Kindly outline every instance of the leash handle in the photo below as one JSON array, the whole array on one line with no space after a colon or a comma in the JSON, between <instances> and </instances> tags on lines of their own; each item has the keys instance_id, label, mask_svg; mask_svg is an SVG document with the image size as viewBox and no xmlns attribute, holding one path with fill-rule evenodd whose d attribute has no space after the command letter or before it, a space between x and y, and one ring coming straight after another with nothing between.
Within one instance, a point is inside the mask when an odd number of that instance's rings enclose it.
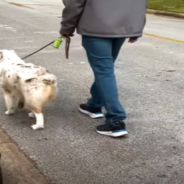
<instances>
[{"instance_id":1,"label":"leash handle","mask_svg":"<svg viewBox=\"0 0 184 184\"><path fill-rule=\"evenodd\" d=\"M65 46L65 56L68 60L69 56L69 50L71 39L70 37L65 37L66 41Z\"/></svg>"}]
</instances>

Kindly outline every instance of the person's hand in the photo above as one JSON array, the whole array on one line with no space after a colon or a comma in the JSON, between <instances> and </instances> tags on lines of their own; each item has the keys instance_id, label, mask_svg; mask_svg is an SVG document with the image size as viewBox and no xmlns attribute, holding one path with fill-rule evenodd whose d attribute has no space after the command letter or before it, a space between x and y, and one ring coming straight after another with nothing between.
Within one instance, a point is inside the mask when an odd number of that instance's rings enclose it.
<instances>
[{"instance_id":1,"label":"person's hand","mask_svg":"<svg viewBox=\"0 0 184 184\"><path fill-rule=\"evenodd\" d=\"M73 32L74 33L73 31L75 30L64 30L63 31L62 26L59 31L59 33L61 36L62 37L69 38L74 36Z\"/></svg>"},{"instance_id":2,"label":"person's hand","mask_svg":"<svg viewBox=\"0 0 184 184\"><path fill-rule=\"evenodd\" d=\"M60 36L65 37L67 38L68 37L73 37L75 35L73 34L67 34L69 35L64 34Z\"/></svg>"},{"instance_id":3,"label":"person's hand","mask_svg":"<svg viewBox=\"0 0 184 184\"><path fill-rule=\"evenodd\" d=\"M130 43L134 43L139 39L136 37L131 37L133 38L129 38L128 42Z\"/></svg>"}]
</instances>

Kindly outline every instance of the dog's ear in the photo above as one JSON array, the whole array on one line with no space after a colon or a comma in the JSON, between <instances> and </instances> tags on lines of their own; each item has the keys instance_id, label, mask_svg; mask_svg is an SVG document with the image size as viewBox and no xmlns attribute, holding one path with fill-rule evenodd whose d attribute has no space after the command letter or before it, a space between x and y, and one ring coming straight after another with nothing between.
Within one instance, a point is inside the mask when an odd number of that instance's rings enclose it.
<instances>
[{"instance_id":1,"label":"dog's ear","mask_svg":"<svg viewBox=\"0 0 184 184\"><path fill-rule=\"evenodd\" d=\"M3 52L1 50L0 52L0 62L4 57L3 56Z\"/></svg>"}]
</instances>

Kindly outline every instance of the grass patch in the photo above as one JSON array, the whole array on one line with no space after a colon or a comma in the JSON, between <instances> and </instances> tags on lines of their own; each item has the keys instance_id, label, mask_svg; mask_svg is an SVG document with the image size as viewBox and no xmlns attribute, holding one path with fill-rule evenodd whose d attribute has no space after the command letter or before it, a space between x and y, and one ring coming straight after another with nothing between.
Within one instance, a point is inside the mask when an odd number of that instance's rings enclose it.
<instances>
[{"instance_id":1,"label":"grass patch","mask_svg":"<svg viewBox=\"0 0 184 184\"><path fill-rule=\"evenodd\" d=\"M148 9L158 10L163 11L172 12L179 13L183 13L184 15L184 0L148 0Z\"/></svg>"}]
</instances>

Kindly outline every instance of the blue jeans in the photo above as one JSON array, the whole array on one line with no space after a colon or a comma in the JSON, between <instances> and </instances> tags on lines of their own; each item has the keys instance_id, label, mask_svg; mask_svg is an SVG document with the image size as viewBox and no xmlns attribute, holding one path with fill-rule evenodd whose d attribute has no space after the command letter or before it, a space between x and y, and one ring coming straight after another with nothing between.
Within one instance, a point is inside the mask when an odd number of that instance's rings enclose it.
<instances>
[{"instance_id":1,"label":"blue jeans","mask_svg":"<svg viewBox=\"0 0 184 184\"><path fill-rule=\"evenodd\" d=\"M104 106L107 112L105 116L106 118L106 123L111 123L123 120L126 118L126 114L118 98L118 92L114 71L114 63L117 57L121 47L123 44L125 40L125 38L106 38L86 36L82 36L82 44L86 51L87 56L91 67L94 73L94 83L92 84L90 92L91 92L91 98L88 100L87 105L93 107L102 107Z\"/></svg>"}]
</instances>

